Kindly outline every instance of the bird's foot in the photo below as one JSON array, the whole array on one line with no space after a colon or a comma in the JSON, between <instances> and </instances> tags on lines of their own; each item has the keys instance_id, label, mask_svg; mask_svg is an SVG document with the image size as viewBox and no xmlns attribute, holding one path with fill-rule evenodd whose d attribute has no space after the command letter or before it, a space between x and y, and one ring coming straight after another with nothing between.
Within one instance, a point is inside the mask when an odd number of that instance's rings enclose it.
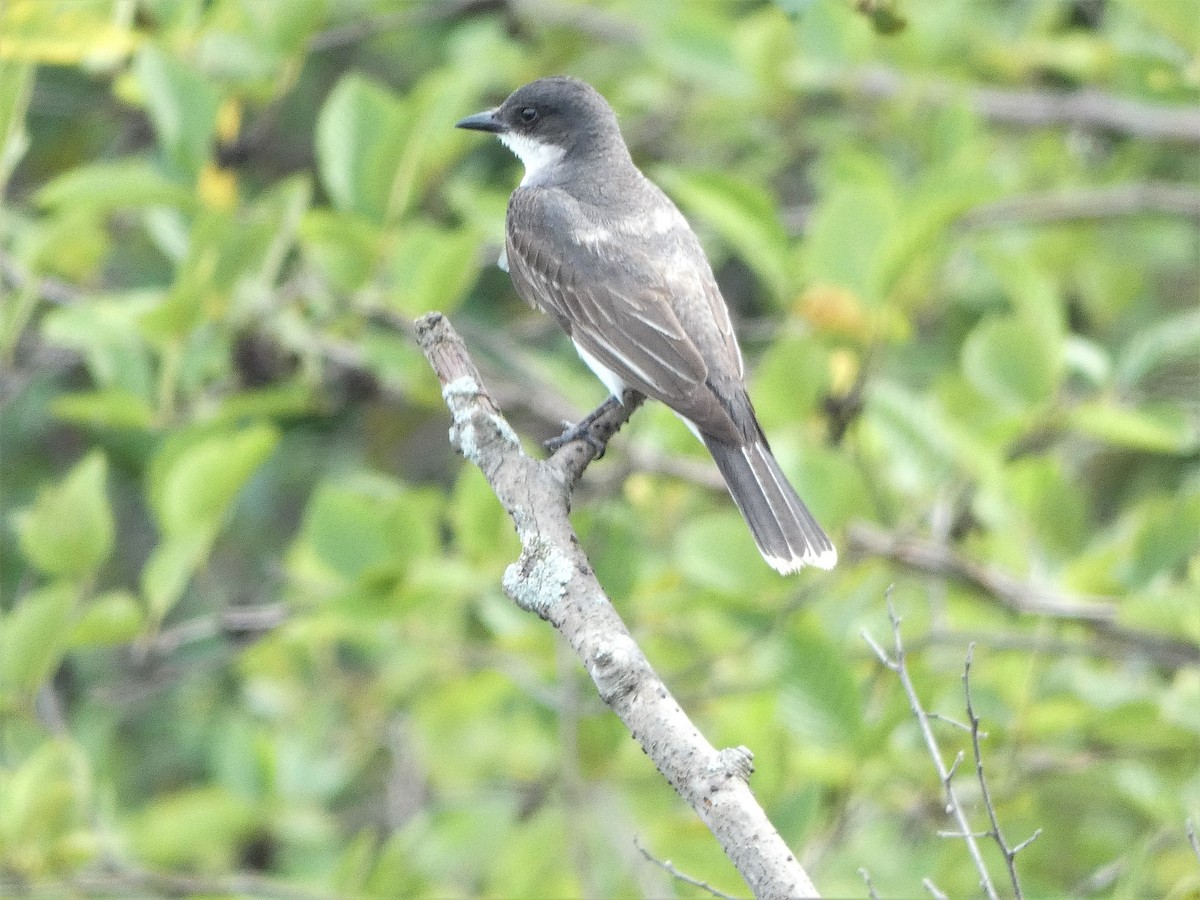
<instances>
[{"instance_id":1,"label":"bird's foot","mask_svg":"<svg viewBox=\"0 0 1200 900\"><path fill-rule=\"evenodd\" d=\"M620 405L621 401L614 397L610 397L578 423L573 425L564 422L565 428L561 435L543 442L543 446L552 453L569 443L576 440L584 440L594 451L594 458L598 459L604 456L607 440L597 435L592 426L602 416L610 410L613 406Z\"/></svg>"},{"instance_id":2,"label":"bird's foot","mask_svg":"<svg viewBox=\"0 0 1200 900\"><path fill-rule=\"evenodd\" d=\"M569 443L576 440L584 440L594 451L594 458L599 459L604 455L606 448L606 442L600 439L592 429L592 422L586 419L574 425L564 422L565 428L561 435L547 440L543 444L544 448L552 453Z\"/></svg>"}]
</instances>

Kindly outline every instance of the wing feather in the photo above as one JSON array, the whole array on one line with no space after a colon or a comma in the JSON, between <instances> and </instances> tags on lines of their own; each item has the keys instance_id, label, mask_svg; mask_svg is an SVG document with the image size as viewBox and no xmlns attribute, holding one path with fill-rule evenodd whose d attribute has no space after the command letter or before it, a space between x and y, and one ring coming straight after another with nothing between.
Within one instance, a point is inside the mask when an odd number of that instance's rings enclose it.
<instances>
[{"instance_id":1,"label":"wing feather","mask_svg":"<svg viewBox=\"0 0 1200 900\"><path fill-rule=\"evenodd\" d=\"M512 279L519 294L528 302L553 316L573 340L622 378L628 386L684 411L705 383L709 371L702 354L681 323L673 304L673 286L660 261L643 247L598 228L585 238L577 231L583 218L576 201L563 191L543 186L515 190L509 204L506 233L506 252Z\"/></svg>"}]
</instances>

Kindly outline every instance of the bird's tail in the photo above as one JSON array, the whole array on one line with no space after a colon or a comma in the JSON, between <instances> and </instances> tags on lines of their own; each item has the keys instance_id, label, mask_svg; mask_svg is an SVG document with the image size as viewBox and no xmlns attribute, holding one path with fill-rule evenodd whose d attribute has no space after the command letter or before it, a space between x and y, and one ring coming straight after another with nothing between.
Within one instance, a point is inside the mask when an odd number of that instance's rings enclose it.
<instances>
[{"instance_id":1,"label":"bird's tail","mask_svg":"<svg viewBox=\"0 0 1200 900\"><path fill-rule=\"evenodd\" d=\"M837 553L830 540L803 503L783 473L764 440L736 446L706 436L702 436L721 473L732 496L748 525L760 552L771 567L785 575L809 564L827 570L836 565Z\"/></svg>"}]
</instances>

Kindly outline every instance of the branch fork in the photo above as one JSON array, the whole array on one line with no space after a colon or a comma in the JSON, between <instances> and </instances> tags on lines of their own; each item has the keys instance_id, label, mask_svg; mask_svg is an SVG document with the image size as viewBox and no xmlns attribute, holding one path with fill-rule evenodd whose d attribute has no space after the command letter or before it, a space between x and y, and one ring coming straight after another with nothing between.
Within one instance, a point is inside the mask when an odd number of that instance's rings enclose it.
<instances>
[{"instance_id":1,"label":"branch fork","mask_svg":"<svg viewBox=\"0 0 1200 900\"><path fill-rule=\"evenodd\" d=\"M430 313L416 321L416 333L422 350L442 384L443 397L452 415L450 440L457 450L483 473L515 527L522 546L520 558L505 571L501 586L517 605L551 623L564 636L594 682L602 699L621 719L662 774L711 831L757 898L819 897L809 877L755 799L748 785L753 756L745 746L718 751L703 737L653 669L600 586L569 520L570 494L585 469L643 400L638 394L627 394L621 403L608 403L588 419L590 435L567 440L545 461L525 455L518 438L487 391L461 339L441 313Z\"/></svg>"}]
</instances>

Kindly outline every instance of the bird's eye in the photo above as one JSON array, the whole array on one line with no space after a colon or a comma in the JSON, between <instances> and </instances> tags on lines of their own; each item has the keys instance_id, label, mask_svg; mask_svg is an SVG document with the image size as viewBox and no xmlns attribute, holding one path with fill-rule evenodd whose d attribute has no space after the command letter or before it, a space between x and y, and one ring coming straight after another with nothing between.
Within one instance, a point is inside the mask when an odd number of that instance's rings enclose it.
<instances>
[{"instance_id":1,"label":"bird's eye","mask_svg":"<svg viewBox=\"0 0 1200 900\"><path fill-rule=\"evenodd\" d=\"M529 124L537 120L539 114L537 109L533 107L526 107L521 110L520 115L521 121L527 124Z\"/></svg>"}]
</instances>

